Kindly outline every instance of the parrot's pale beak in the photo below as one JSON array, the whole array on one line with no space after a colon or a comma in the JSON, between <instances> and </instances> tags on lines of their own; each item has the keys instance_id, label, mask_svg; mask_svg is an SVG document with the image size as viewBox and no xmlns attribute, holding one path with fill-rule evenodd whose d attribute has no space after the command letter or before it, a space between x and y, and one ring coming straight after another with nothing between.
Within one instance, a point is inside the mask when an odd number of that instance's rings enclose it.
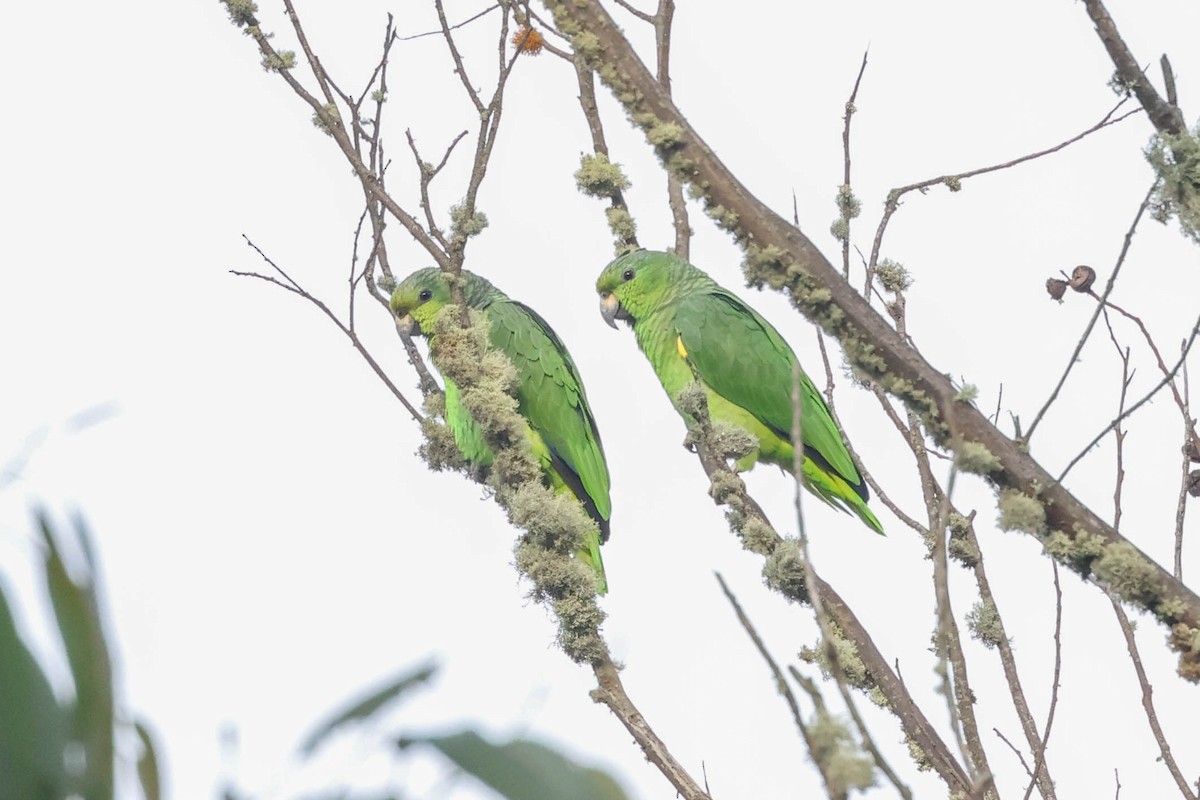
<instances>
[{"instance_id":1,"label":"parrot's pale beak","mask_svg":"<svg viewBox=\"0 0 1200 800\"><path fill-rule=\"evenodd\" d=\"M600 312L606 324L614 329L618 328L616 322L622 310L619 302L615 295L606 292L601 294L600 299Z\"/></svg>"},{"instance_id":2,"label":"parrot's pale beak","mask_svg":"<svg viewBox=\"0 0 1200 800\"><path fill-rule=\"evenodd\" d=\"M407 336L420 335L420 327L411 314L406 314L396 319L396 326L399 332Z\"/></svg>"}]
</instances>

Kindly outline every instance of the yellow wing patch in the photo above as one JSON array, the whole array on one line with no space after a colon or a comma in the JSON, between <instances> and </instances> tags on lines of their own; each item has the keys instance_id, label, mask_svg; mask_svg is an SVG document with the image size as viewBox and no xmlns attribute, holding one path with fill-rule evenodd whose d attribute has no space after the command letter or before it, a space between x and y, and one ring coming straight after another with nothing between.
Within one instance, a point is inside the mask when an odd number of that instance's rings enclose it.
<instances>
[{"instance_id":1,"label":"yellow wing patch","mask_svg":"<svg viewBox=\"0 0 1200 800\"><path fill-rule=\"evenodd\" d=\"M685 359L688 357L688 353L685 347L681 336L677 336L676 344L678 352L681 357Z\"/></svg>"}]
</instances>

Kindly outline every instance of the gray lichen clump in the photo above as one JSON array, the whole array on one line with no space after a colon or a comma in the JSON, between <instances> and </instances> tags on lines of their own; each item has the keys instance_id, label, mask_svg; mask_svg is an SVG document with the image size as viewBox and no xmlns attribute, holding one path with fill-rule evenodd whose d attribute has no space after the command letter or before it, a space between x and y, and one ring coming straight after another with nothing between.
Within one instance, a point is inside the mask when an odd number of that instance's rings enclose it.
<instances>
[{"instance_id":1,"label":"gray lichen clump","mask_svg":"<svg viewBox=\"0 0 1200 800\"><path fill-rule=\"evenodd\" d=\"M1104 538L1077 527L1073 537L1060 530L1053 530L1044 542L1044 549L1054 558L1084 576L1090 575L1092 562L1103 554L1105 543Z\"/></svg>"},{"instance_id":2,"label":"gray lichen clump","mask_svg":"<svg viewBox=\"0 0 1200 800\"><path fill-rule=\"evenodd\" d=\"M972 568L980 561L980 552L971 534L972 523L970 519L952 510L947 517L947 526L949 533L947 544L948 555L966 567Z\"/></svg>"},{"instance_id":3,"label":"gray lichen clump","mask_svg":"<svg viewBox=\"0 0 1200 800\"><path fill-rule=\"evenodd\" d=\"M544 484L540 467L530 450L524 423L512 393L517 375L509 359L489 346L487 321L480 312L470 311L467 326L461 326L461 308L448 304L436 319L432 357L440 372L459 387L462 404L480 426L495 457L485 477L512 524L525 531L516 546L516 565L532 581L531 598L552 607L559 622L558 643L570 658L581 663L597 663L608 659L608 651L599 631L605 616L596 603L594 575L589 567L572 556L596 525L572 496L556 493ZM459 467L461 459L445 426L431 422L424 451L432 466ZM427 411L443 410L434 399Z\"/></svg>"},{"instance_id":4,"label":"gray lichen clump","mask_svg":"<svg viewBox=\"0 0 1200 800\"><path fill-rule=\"evenodd\" d=\"M475 470L459 449L449 426L438 420L445 418L445 396L440 392L435 392L426 396L422 405L426 415L422 422L422 429L424 440L418 451L421 458L435 471L461 471L482 482L484 476L475 474Z\"/></svg>"},{"instance_id":5,"label":"gray lichen clump","mask_svg":"<svg viewBox=\"0 0 1200 800\"><path fill-rule=\"evenodd\" d=\"M1003 530L1018 530L1040 536L1046 531L1046 514L1044 505L1037 499L1012 489L1006 489L1000 492L998 504L999 510L998 526Z\"/></svg>"},{"instance_id":6,"label":"gray lichen clump","mask_svg":"<svg viewBox=\"0 0 1200 800\"><path fill-rule=\"evenodd\" d=\"M636 238L637 227L635 221L627 209L622 206L614 206L604 210L610 229L618 242L618 253L622 254L630 248L624 245L633 242Z\"/></svg>"},{"instance_id":7,"label":"gray lichen clump","mask_svg":"<svg viewBox=\"0 0 1200 800\"><path fill-rule=\"evenodd\" d=\"M983 443L973 442L963 442L956 454L955 462L960 469L967 472L984 475L1001 470L1002 466L1000 461Z\"/></svg>"},{"instance_id":8,"label":"gray lichen clump","mask_svg":"<svg viewBox=\"0 0 1200 800\"><path fill-rule=\"evenodd\" d=\"M342 122L336 104L329 103L324 105L313 114L312 121L313 125L330 136L334 135L335 130L342 128Z\"/></svg>"},{"instance_id":9,"label":"gray lichen clump","mask_svg":"<svg viewBox=\"0 0 1200 800\"><path fill-rule=\"evenodd\" d=\"M847 726L843 721L821 710L810 723L811 757L819 765L828 785L831 796L844 797L851 790L863 791L875 785L875 763L873 758L859 747Z\"/></svg>"},{"instance_id":10,"label":"gray lichen clump","mask_svg":"<svg viewBox=\"0 0 1200 800\"><path fill-rule=\"evenodd\" d=\"M993 601L989 600L978 600L967 615L966 620L969 629L973 637L990 649L998 647L1005 639L1001 619Z\"/></svg>"},{"instance_id":11,"label":"gray lichen clump","mask_svg":"<svg viewBox=\"0 0 1200 800\"><path fill-rule=\"evenodd\" d=\"M477 210L468 209L466 201L452 205L450 209L451 229L451 244L461 247L468 238L478 235L488 226L488 220L485 214Z\"/></svg>"},{"instance_id":12,"label":"gray lichen clump","mask_svg":"<svg viewBox=\"0 0 1200 800\"><path fill-rule=\"evenodd\" d=\"M853 193L850 185L840 185L836 198L839 215L832 224L830 231L834 238L843 243L849 241L850 231L849 223L851 219L858 217L861 211L861 203Z\"/></svg>"},{"instance_id":13,"label":"gray lichen clump","mask_svg":"<svg viewBox=\"0 0 1200 800\"><path fill-rule=\"evenodd\" d=\"M783 595L790 600L806 604L810 603L809 591L804 561L798 540L789 538L776 545L763 565L763 577L767 586Z\"/></svg>"},{"instance_id":14,"label":"gray lichen clump","mask_svg":"<svg viewBox=\"0 0 1200 800\"><path fill-rule=\"evenodd\" d=\"M754 451L759 445L757 438L741 427L719 420L713 423L709 443L711 448L719 457L729 460L738 460Z\"/></svg>"},{"instance_id":15,"label":"gray lichen clump","mask_svg":"<svg viewBox=\"0 0 1200 800\"><path fill-rule=\"evenodd\" d=\"M854 687L869 692L868 696L878 705L883 706L881 693L874 691L876 685L860 656L856 644L845 637L839 626L831 620L826 626L829 636L828 643L820 641L810 647L803 647L799 654L801 660L819 667L826 678L832 678L832 668L828 656L826 644L832 645L836 659L848 684Z\"/></svg>"},{"instance_id":16,"label":"gray lichen clump","mask_svg":"<svg viewBox=\"0 0 1200 800\"><path fill-rule=\"evenodd\" d=\"M574 175L579 191L594 197L611 199L613 205L605 211L607 221L615 239L615 251L619 255L636 247L637 225L622 199L621 192L631 185L618 163L611 162L606 154L599 152L592 155L586 154L581 157L581 165Z\"/></svg>"},{"instance_id":17,"label":"gray lichen clump","mask_svg":"<svg viewBox=\"0 0 1200 800\"><path fill-rule=\"evenodd\" d=\"M293 68L295 65L296 56L294 51L281 51L265 55L260 62L265 72L277 72Z\"/></svg>"},{"instance_id":18,"label":"gray lichen clump","mask_svg":"<svg viewBox=\"0 0 1200 800\"><path fill-rule=\"evenodd\" d=\"M1052 531L1043 542L1047 553L1085 577L1091 575L1104 584L1117 596L1152 612L1158 620L1170 628L1168 645L1179 654L1178 675L1191 682L1200 682L1200 631L1183 620L1188 605L1179 598L1164 597L1164 588L1160 582L1158 569L1129 542L1110 542L1100 535L1076 526L1073 537L1059 530Z\"/></svg>"},{"instance_id":19,"label":"gray lichen clump","mask_svg":"<svg viewBox=\"0 0 1200 800\"><path fill-rule=\"evenodd\" d=\"M894 293L902 293L911 287L912 279L909 273L903 265L891 259L880 259L876 267L875 276L879 285L887 291Z\"/></svg>"},{"instance_id":20,"label":"gray lichen clump","mask_svg":"<svg viewBox=\"0 0 1200 800\"><path fill-rule=\"evenodd\" d=\"M256 3L251 0L222 0L223 3L232 22L239 27L254 26L258 24L254 16L258 10Z\"/></svg>"},{"instance_id":21,"label":"gray lichen clump","mask_svg":"<svg viewBox=\"0 0 1200 800\"><path fill-rule=\"evenodd\" d=\"M594 197L609 198L630 187L630 182L623 172L621 166L610 161L605 153L596 153L592 155L585 154L581 158L581 165L574 175L578 188L584 193Z\"/></svg>"},{"instance_id":22,"label":"gray lichen clump","mask_svg":"<svg viewBox=\"0 0 1200 800\"><path fill-rule=\"evenodd\" d=\"M1177 217L1184 233L1200 244L1200 126L1191 131L1184 131L1177 135L1155 135L1146 149L1146 157L1160 178L1160 183L1156 190L1151 207L1152 216L1160 222L1166 223L1172 216Z\"/></svg>"}]
</instances>

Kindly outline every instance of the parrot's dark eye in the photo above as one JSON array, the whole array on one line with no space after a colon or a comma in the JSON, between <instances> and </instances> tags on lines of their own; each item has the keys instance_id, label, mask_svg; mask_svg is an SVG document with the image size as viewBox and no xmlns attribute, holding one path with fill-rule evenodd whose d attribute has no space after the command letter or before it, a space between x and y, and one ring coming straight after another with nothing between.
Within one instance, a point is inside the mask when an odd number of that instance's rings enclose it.
<instances>
[{"instance_id":1,"label":"parrot's dark eye","mask_svg":"<svg viewBox=\"0 0 1200 800\"><path fill-rule=\"evenodd\" d=\"M418 296L419 301L425 302L431 299L432 293L430 289L425 289L420 292Z\"/></svg>"},{"instance_id":2,"label":"parrot's dark eye","mask_svg":"<svg viewBox=\"0 0 1200 800\"><path fill-rule=\"evenodd\" d=\"M622 279L625 281L629 281L633 279L635 275L635 271L631 268L625 270L622 275Z\"/></svg>"}]
</instances>

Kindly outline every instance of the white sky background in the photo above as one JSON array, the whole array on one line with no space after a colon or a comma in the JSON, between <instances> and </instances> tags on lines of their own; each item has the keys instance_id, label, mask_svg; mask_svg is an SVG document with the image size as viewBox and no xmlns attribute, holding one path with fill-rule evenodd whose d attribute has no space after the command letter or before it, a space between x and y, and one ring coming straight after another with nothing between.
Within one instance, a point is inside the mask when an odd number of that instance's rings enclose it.
<instances>
[{"instance_id":1,"label":"white sky background","mask_svg":"<svg viewBox=\"0 0 1200 800\"><path fill-rule=\"evenodd\" d=\"M227 273L265 268L241 240L244 232L309 289L341 309L361 192L341 154L215 3L78 3L13 5L0 31L8 116L2 159L3 276L0 280L0 457L16 454L28 433L49 425L51 437L0 499L0 575L17 591L27 630L60 678L32 575L31 502L84 512L96 534L126 703L159 732L172 797L211 798L222 774L217 731L229 724L240 730L239 780L256 798L292 798L306 786L383 780L390 761L355 762L373 738L300 775L287 759L310 725L344 699L431 653L445 665L436 687L402 706L394 731L474 722L499 735L529 732L614 772L637 799L673 796L612 716L586 696L594 678L554 649L550 615L523 599L501 510L461 476L430 474L415 455L420 432L336 330L311 307L283 292ZM468 249L468 265L550 320L580 365L605 442L614 485L606 632L632 698L694 776L704 764L715 797L774 799L820 791L785 707L711 575L721 570L781 662L817 638L812 614L761 588L759 557L743 553L710 499L699 463L679 446L685 431L628 332L607 330L597 313L593 281L612 253L601 204L576 192L571 174L590 145L569 66L546 54L520 64L511 80L501 138L478 204L492 224ZM888 188L1012 158L1059 142L1095 123L1113 104L1110 63L1078 2L865 2L805 4L680 2L673 46L674 97L690 121L753 192L786 215L795 191L803 228L832 259L838 251L828 231L842 168L841 115L865 46L871 49L853 128L855 190L865 207L853 237L866 252ZM1046 299L1044 278L1086 262L1106 281L1151 173L1140 152L1152 128L1139 116L1049 158L909 198L890 226L883 252L910 269L909 331L934 366L977 385L989 411L1002 383L1004 407L1028 422L1049 393L1093 307L1085 298ZM1064 669L1049 761L1062 797L1112 796L1116 767L1126 797L1167 797L1175 790L1149 735L1131 665L1105 597L1064 570ZM854 519L807 502L815 563L868 625L932 720L947 728L927 648L935 619L924 545L874 502L890 536L874 538ZM1031 537L994 531L991 494L969 478L955 496L961 508L978 510L984 553L1039 726L1049 699L1053 614L1050 566ZM434 161L453 134L476 124L438 36L395 48L389 106L393 193L416 210L404 127ZM1174 353L1200 307L1200 252L1170 227L1144 221L1112 299L1144 317L1165 353ZM1124 533L1162 563L1169 564L1179 469L1179 415L1165 393L1129 423ZM387 10L405 35L435 27L425 3L298 3L312 43L343 87L356 92L374 64ZM1056 473L1115 412L1120 366L1101 328L1034 442L1034 456ZM1143 64L1169 52L1189 120L1200 110L1200 7L1189 0L1111 0L1110 11ZM919 489L910 456L870 395L840 381L837 406L853 443L894 499L918 516ZM1144 618L1138 632L1160 716L1186 776L1200 776L1197 689L1178 680L1159 625ZM742 289L738 250L693 206L693 261L747 298L783 331L812 373L821 372L812 328L778 296ZM660 169L601 87L611 153L635 182L627 196L646 247L673 242ZM995 655L967 641L981 729L1005 797L1024 793L1025 774L992 729L1023 745ZM405 389L418 394L387 314L364 301L359 319L366 341ZM1102 515L1111 510L1113 451L1107 442L1071 473L1070 488ZM937 779L913 775L894 719L868 708L877 740L920 796L942 796ZM763 468L749 482L782 530L793 527L789 481ZM481 84L494 65L490 17L462 31ZM1133 327L1121 326L1138 368L1130 397L1139 398L1159 377ZM113 399L120 415L75 436L62 428L70 414ZM388 241L397 271L431 264L396 223ZM426 760L402 778L421 797L443 772ZM460 168L438 180L441 220L464 186ZM295 47L274 2L261 13L279 48ZM1200 570L1194 500L1185 549L1185 580ZM959 620L971 606L969 575L953 567ZM634 19L619 15L649 58L652 39ZM450 3L453 20L472 15L480 3ZM464 782L442 797L484 797Z\"/></svg>"}]
</instances>

